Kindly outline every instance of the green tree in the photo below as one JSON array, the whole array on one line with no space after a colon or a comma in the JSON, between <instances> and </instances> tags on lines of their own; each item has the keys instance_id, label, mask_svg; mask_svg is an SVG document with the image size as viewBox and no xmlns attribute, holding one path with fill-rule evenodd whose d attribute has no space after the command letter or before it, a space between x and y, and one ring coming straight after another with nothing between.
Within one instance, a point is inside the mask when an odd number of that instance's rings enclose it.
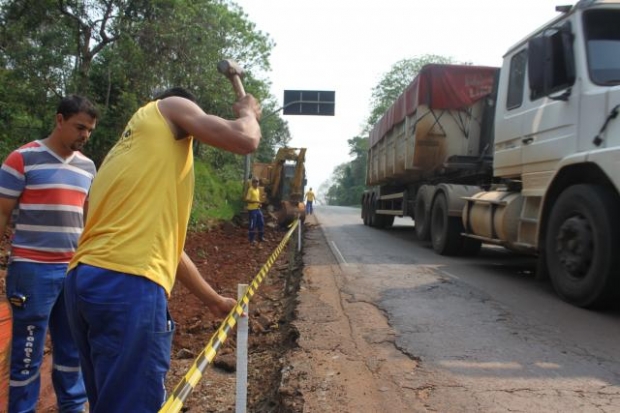
<instances>
[{"instance_id":1,"label":"green tree","mask_svg":"<svg viewBox=\"0 0 620 413\"><path fill-rule=\"evenodd\" d=\"M335 168L332 177L332 184L329 188L325 197L328 204L333 205L343 205L350 206L359 205L362 194L365 188L366 165L367 153L367 139L359 136L348 140L349 148L349 154L354 158L350 162L341 164Z\"/></svg>"},{"instance_id":2,"label":"green tree","mask_svg":"<svg viewBox=\"0 0 620 413\"><path fill-rule=\"evenodd\" d=\"M240 7L230 0L0 0L0 117L3 127L0 131L0 154L4 158L8 152L23 143L46 136L53 128L53 114L60 97L72 93L80 93L89 97L100 108L101 116L90 143L85 149L86 154L100 164L109 149L116 141L131 114L160 91L172 86L184 86L197 96L199 105L207 112L226 118L234 118L231 107L236 98L228 80L216 70L217 61L227 58L240 62L245 68L244 88L263 102L266 113L274 109L276 100L270 93L270 83L258 75L270 69L269 57L275 43L266 34L259 31ZM213 182L223 185L242 180L243 157L210 148L204 145L196 145L196 160L209 166L197 170L204 175L216 174ZM291 140L288 125L280 116L274 116L262 123L263 138L255 159L271 160L278 146L284 146Z\"/></svg>"},{"instance_id":3,"label":"green tree","mask_svg":"<svg viewBox=\"0 0 620 413\"><path fill-rule=\"evenodd\" d=\"M236 5L216 0L169 0L156 2L145 2L152 6L146 9L140 21L131 25L131 36L122 36L116 44L102 53L93 65L93 91L99 101L105 102L106 118L101 126L115 133L105 134L115 141L126 120L136 108L159 91L171 86L185 86L197 96L199 105L207 112L229 118L235 117L230 108L236 98L228 80L215 69L218 61L224 58L230 58L243 64L246 74L244 81L246 90L262 101L270 101L269 86L267 82L255 77L252 73L269 70L268 56L274 43L265 35L255 31L255 25L247 20L247 16ZM214 171L223 171L223 165L231 164L232 170L242 164L241 158L196 145L196 155L210 163ZM273 143L267 140L261 146L268 147ZM109 147L110 142L103 142L103 147Z\"/></svg>"},{"instance_id":4,"label":"green tree","mask_svg":"<svg viewBox=\"0 0 620 413\"><path fill-rule=\"evenodd\" d=\"M5 123L2 140L11 146L44 136L51 126L40 119L50 119L59 97L69 93L84 93L99 106L102 114L97 130L86 152L99 163L117 138L131 114L157 92L171 86L183 86L193 91L205 111L228 118L234 117L230 107L235 98L228 80L214 69L222 58L231 58L243 63L246 70L245 87L261 101L271 101L268 82L252 75L269 70L269 56L274 43L253 24L238 6L228 1L216 0L8 0L0 3L0 55L2 86L0 90L0 117ZM280 117L270 120L268 138L261 144L261 154L273 153L273 146L290 138L286 125ZM209 151L197 154L208 161L214 157L214 170L219 171L222 162L239 165L239 156L209 156ZM3 139L16 136L20 139Z\"/></svg>"}]
</instances>

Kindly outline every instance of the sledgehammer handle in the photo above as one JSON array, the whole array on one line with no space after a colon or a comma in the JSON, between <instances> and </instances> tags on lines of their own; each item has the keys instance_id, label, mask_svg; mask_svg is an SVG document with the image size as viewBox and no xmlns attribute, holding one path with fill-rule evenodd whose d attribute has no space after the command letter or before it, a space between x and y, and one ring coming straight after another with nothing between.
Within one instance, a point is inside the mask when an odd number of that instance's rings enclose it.
<instances>
[{"instance_id":1,"label":"sledgehammer handle","mask_svg":"<svg viewBox=\"0 0 620 413\"><path fill-rule=\"evenodd\" d=\"M243 98L246 94L243 85L241 81L241 77L244 72L240 65L234 61L229 59L218 61L217 67L218 71L226 76L231 82L238 99Z\"/></svg>"},{"instance_id":2,"label":"sledgehammer handle","mask_svg":"<svg viewBox=\"0 0 620 413\"><path fill-rule=\"evenodd\" d=\"M246 94L244 87L239 76L237 75L233 75L230 77L231 83L232 81L233 88L236 94L238 99L239 99L245 96Z\"/></svg>"}]
</instances>

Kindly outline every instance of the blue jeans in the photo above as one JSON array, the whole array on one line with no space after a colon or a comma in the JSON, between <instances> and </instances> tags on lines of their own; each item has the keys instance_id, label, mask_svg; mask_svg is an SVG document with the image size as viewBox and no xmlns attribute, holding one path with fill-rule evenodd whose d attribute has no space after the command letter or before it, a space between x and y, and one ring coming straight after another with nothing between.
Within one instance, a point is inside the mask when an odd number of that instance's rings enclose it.
<instances>
[{"instance_id":1,"label":"blue jeans","mask_svg":"<svg viewBox=\"0 0 620 413\"><path fill-rule=\"evenodd\" d=\"M255 231L259 232L258 233L258 237L261 242L264 240L264 218L261 209L257 209L253 210L249 210L249 241L253 243L255 236Z\"/></svg>"},{"instance_id":2,"label":"blue jeans","mask_svg":"<svg viewBox=\"0 0 620 413\"><path fill-rule=\"evenodd\" d=\"M162 287L142 276L127 274L87 265L81 264L67 274L65 297L71 330L79 350L91 413L156 413L165 401L166 394L164 386L166 374L169 368L174 324L169 316L165 291Z\"/></svg>"},{"instance_id":3,"label":"blue jeans","mask_svg":"<svg viewBox=\"0 0 620 413\"><path fill-rule=\"evenodd\" d=\"M306 201L306 214L312 214L313 212L313 201Z\"/></svg>"},{"instance_id":4,"label":"blue jeans","mask_svg":"<svg viewBox=\"0 0 620 413\"><path fill-rule=\"evenodd\" d=\"M46 336L48 329L51 337L53 362L52 381L60 412L81 412L86 402L86 394L79 363L78 352L71 335L68 323L63 294L67 264L50 264L23 262L13 262L8 266L6 282L7 298L26 297L23 305L12 304L13 322L13 331L9 391L9 412L35 412L40 390L40 368L42 363Z\"/></svg>"}]
</instances>

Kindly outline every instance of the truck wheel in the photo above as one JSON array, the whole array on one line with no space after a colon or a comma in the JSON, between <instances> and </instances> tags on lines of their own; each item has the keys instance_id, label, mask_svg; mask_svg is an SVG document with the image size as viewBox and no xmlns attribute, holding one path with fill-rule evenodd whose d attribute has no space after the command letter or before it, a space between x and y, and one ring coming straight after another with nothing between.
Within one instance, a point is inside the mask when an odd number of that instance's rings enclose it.
<instances>
[{"instance_id":1,"label":"truck wheel","mask_svg":"<svg viewBox=\"0 0 620 413\"><path fill-rule=\"evenodd\" d=\"M424 195L424 191L418 190L415 201L414 216L415 230L418 240L423 241L430 241L430 218L427 213L427 209L426 200Z\"/></svg>"},{"instance_id":2,"label":"truck wheel","mask_svg":"<svg viewBox=\"0 0 620 413\"><path fill-rule=\"evenodd\" d=\"M383 228L383 218L384 216L380 214L376 214L376 207L375 209L375 223L374 227L379 229Z\"/></svg>"},{"instance_id":3,"label":"truck wheel","mask_svg":"<svg viewBox=\"0 0 620 413\"><path fill-rule=\"evenodd\" d=\"M362 212L361 212L364 225L368 226L369 225L368 212L368 203L366 199L363 199L362 204Z\"/></svg>"},{"instance_id":4,"label":"truck wheel","mask_svg":"<svg viewBox=\"0 0 620 413\"><path fill-rule=\"evenodd\" d=\"M368 213L369 219L368 217L369 225L369 226L374 227L376 227L378 222L377 221L376 206L374 200L371 200L369 203Z\"/></svg>"},{"instance_id":5,"label":"truck wheel","mask_svg":"<svg viewBox=\"0 0 620 413\"><path fill-rule=\"evenodd\" d=\"M433 205L431 216L431 239L434 251L441 255L456 255L463 244L462 236L460 235L463 230L461 219L458 217L452 217L448 216L447 200L445 194L441 193L436 198Z\"/></svg>"},{"instance_id":6,"label":"truck wheel","mask_svg":"<svg viewBox=\"0 0 620 413\"><path fill-rule=\"evenodd\" d=\"M590 185L575 185L564 191L557 200L552 208L547 229L545 250L550 279L558 295L568 302L581 307L599 307L610 303L619 295L620 285L620 223L617 213L618 205L610 191L598 186Z\"/></svg>"}]
</instances>

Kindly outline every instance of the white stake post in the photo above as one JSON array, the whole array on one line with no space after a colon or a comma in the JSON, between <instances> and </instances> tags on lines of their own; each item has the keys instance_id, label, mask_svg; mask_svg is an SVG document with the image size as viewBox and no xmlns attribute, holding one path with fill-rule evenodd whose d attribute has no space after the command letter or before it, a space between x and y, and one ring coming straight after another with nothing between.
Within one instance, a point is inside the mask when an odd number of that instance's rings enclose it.
<instances>
[{"instance_id":1,"label":"white stake post","mask_svg":"<svg viewBox=\"0 0 620 413\"><path fill-rule=\"evenodd\" d=\"M246 316L241 316L237 321L236 374L236 413L246 413L247 405L247 388L248 374L247 370L248 362L248 330L249 302L246 308L245 307ZM238 301L245 295L249 284L238 284Z\"/></svg>"},{"instance_id":2,"label":"white stake post","mask_svg":"<svg viewBox=\"0 0 620 413\"><path fill-rule=\"evenodd\" d=\"M298 234L297 251L299 252L301 251L302 241L302 224L301 220L298 220Z\"/></svg>"}]
</instances>

